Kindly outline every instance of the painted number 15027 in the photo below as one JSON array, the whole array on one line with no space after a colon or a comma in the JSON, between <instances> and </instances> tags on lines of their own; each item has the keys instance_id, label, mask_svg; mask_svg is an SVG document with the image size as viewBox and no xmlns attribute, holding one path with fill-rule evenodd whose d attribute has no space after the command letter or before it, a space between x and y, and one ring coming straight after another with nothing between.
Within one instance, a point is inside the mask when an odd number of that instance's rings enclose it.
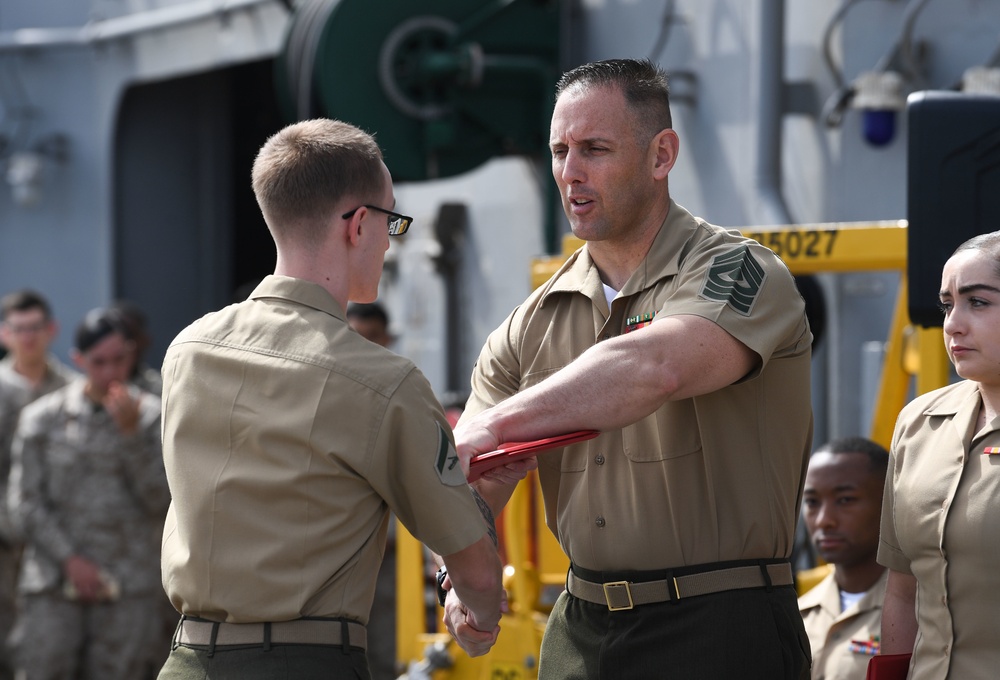
<instances>
[{"instance_id":1,"label":"painted number 15027","mask_svg":"<svg viewBox=\"0 0 1000 680\"><path fill-rule=\"evenodd\" d=\"M780 257L785 259L816 258L828 257L832 255L838 232L837 230L786 230L763 233L759 232L748 232L746 235L772 250Z\"/></svg>"}]
</instances>

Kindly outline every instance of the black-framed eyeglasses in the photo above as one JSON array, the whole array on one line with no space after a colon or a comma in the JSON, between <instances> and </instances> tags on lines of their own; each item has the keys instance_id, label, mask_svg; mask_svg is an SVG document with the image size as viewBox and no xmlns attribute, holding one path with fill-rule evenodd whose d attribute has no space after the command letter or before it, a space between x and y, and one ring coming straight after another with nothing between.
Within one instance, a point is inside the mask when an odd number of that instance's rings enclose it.
<instances>
[{"instance_id":1,"label":"black-framed eyeglasses","mask_svg":"<svg viewBox=\"0 0 1000 680\"><path fill-rule=\"evenodd\" d=\"M365 204L342 215L342 219L349 219L362 207L381 212L387 215L387 223L389 235L396 236L406 233L414 218L372 205Z\"/></svg>"}]
</instances>

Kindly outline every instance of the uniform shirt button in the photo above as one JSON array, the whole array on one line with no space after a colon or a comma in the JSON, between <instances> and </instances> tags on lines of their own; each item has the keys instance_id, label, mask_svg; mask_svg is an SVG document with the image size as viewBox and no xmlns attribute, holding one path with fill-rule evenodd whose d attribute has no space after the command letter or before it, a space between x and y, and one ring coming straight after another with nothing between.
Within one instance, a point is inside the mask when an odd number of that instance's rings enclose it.
<instances>
[{"instance_id":1,"label":"uniform shirt button","mask_svg":"<svg viewBox=\"0 0 1000 680\"><path fill-rule=\"evenodd\" d=\"M595 522L596 526L600 527L604 527L606 523L605 519L601 516L598 516Z\"/></svg>"},{"instance_id":2,"label":"uniform shirt button","mask_svg":"<svg viewBox=\"0 0 1000 680\"><path fill-rule=\"evenodd\" d=\"M597 454L595 457L595 463L598 465L603 465L605 461L605 457L601 454Z\"/></svg>"}]
</instances>

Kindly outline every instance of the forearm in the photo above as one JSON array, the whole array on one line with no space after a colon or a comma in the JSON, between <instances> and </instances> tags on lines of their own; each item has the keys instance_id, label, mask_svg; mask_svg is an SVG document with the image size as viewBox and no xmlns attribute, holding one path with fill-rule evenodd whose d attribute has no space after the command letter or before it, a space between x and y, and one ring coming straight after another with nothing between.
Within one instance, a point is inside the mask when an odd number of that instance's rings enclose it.
<instances>
[{"instance_id":1,"label":"forearm","mask_svg":"<svg viewBox=\"0 0 1000 680\"><path fill-rule=\"evenodd\" d=\"M469 484L480 496L485 502L491 510L494 516L500 513L507 503L512 495L517 484L508 484L496 482L483 478Z\"/></svg>"},{"instance_id":2,"label":"forearm","mask_svg":"<svg viewBox=\"0 0 1000 680\"><path fill-rule=\"evenodd\" d=\"M583 429L609 430L624 427L655 411L669 396L671 387L649 363L638 355L628 338L622 337L591 347L578 358L540 384L521 391L475 418L485 420L491 429L502 434L502 441L523 441Z\"/></svg>"},{"instance_id":3,"label":"forearm","mask_svg":"<svg viewBox=\"0 0 1000 680\"><path fill-rule=\"evenodd\" d=\"M475 629L486 632L493 630L499 622L501 615L502 585L501 574L502 566L494 545L487 535L474 544L459 552L443 557L448 573L452 588L468 611L469 622Z\"/></svg>"},{"instance_id":4,"label":"forearm","mask_svg":"<svg viewBox=\"0 0 1000 680\"><path fill-rule=\"evenodd\" d=\"M916 581L913 576L890 570L888 578L883 606L881 629L881 654L890 654L909 653L913 651L917 630L917 624L915 611Z\"/></svg>"},{"instance_id":5,"label":"forearm","mask_svg":"<svg viewBox=\"0 0 1000 680\"><path fill-rule=\"evenodd\" d=\"M471 419L469 423L502 435L501 441L521 441L582 429L612 430L627 426L652 413L667 401L687 398L713 392L737 381L749 373L760 359L755 353L715 323L700 317L686 315L666 318L638 332L620 336L598 343L542 383L521 391Z\"/></svg>"}]
</instances>

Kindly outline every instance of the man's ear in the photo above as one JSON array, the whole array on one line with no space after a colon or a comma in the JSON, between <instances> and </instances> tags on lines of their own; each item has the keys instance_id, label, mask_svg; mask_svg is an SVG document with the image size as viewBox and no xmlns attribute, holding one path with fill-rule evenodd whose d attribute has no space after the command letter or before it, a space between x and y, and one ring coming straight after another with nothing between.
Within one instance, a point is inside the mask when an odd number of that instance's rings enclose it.
<instances>
[{"instance_id":1,"label":"man's ear","mask_svg":"<svg viewBox=\"0 0 1000 680\"><path fill-rule=\"evenodd\" d=\"M83 354L75 348L71 348L69 354L73 362L81 371L85 371L86 368Z\"/></svg>"},{"instance_id":2,"label":"man's ear","mask_svg":"<svg viewBox=\"0 0 1000 680\"><path fill-rule=\"evenodd\" d=\"M349 244L356 247L360 242L362 230L362 221L368 211L367 207L361 206L348 221L346 229L346 237Z\"/></svg>"},{"instance_id":3,"label":"man's ear","mask_svg":"<svg viewBox=\"0 0 1000 680\"><path fill-rule=\"evenodd\" d=\"M658 180L666 179L669 173L677 159L679 148L679 139L677 134L673 129L667 128L656 135L651 142L650 148L654 155L653 162L653 177Z\"/></svg>"}]
</instances>

